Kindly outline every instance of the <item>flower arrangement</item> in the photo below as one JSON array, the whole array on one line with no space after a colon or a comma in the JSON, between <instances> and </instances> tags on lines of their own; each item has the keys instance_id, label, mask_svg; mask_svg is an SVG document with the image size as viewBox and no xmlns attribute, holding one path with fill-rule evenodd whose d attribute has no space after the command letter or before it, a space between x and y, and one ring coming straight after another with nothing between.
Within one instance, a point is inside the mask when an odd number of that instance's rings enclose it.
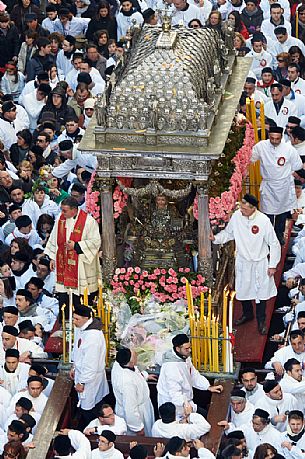
<instances>
[{"instance_id":1,"label":"flower arrangement","mask_svg":"<svg viewBox=\"0 0 305 459\"><path fill-rule=\"evenodd\" d=\"M204 284L206 279L200 274L191 272L190 268L179 268L176 272L174 269L156 268L150 271L141 269L140 267L129 267L127 268L117 268L113 277L110 283L110 288L113 292L113 294L117 294L121 293L125 294L126 300L129 304L134 303L138 306L147 295L153 295L155 299L161 303L170 302L174 302L179 299L186 299L186 294L185 284L187 278L191 285L194 299L200 296L201 292L205 292L209 289Z\"/></svg>"},{"instance_id":2,"label":"flower arrangement","mask_svg":"<svg viewBox=\"0 0 305 459\"><path fill-rule=\"evenodd\" d=\"M93 218L95 218L99 223L100 219L100 214L99 195L100 195L99 191L93 191L93 187L96 174L96 170L91 176L90 180L88 184L86 196L86 208L87 212L91 214Z\"/></svg>"},{"instance_id":3,"label":"flower arrangement","mask_svg":"<svg viewBox=\"0 0 305 459\"><path fill-rule=\"evenodd\" d=\"M236 206L236 202L242 190L242 185L243 179L247 176L250 163L251 155L254 144L254 133L251 124L247 122L243 144L231 161L234 166L234 170L229 181L230 185L228 191L223 191L220 196L211 197L209 201L209 217L212 225L220 226L224 226L229 219ZM196 195L193 212L195 218L198 219L198 199Z\"/></svg>"},{"instance_id":4,"label":"flower arrangement","mask_svg":"<svg viewBox=\"0 0 305 459\"><path fill-rule=\"evenodd\" d=\"M114 218L117 219L123 211L123 210L126 206L128 201L128 195L122 191L118 185L117 185L113 193L113 202L114 214Z\"/></svg>"},{"instance_id":5,"label":"flower arrangement","mask_svg":"<svg viewBox=\"0 0 305 459\"><path fill-rule=\"evenodd\" d=\"M87 212L91 214L99 223L100 219L100 192L94 189L94 183L96 174L96 170L92 175L88 184L86 196L86 204ZM122 192L119 186L116 186L113 193L113 200L114 218L117 219L123 211L123 210L127 205L128 199L128 195ZM120 179L121 181L125 180L127 184L130 184L130 179Z\"/></svg>"}]
</instances>

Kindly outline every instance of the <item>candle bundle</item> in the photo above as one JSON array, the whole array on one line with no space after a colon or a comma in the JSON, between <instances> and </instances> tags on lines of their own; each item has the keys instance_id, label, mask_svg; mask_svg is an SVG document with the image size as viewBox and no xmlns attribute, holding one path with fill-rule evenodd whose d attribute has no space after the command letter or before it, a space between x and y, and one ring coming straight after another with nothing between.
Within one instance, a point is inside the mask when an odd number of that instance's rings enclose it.
<instances>
[{"instance_id":1,"label":"candle bundle","mask_svg":"<svg viewBox=\"0 0 305 459\"><path fill-rule=\"evenodd\" d=\"M188 281L186 281L186 294L192 346L192 360L195 367L199 370L214 372L220 372L220 365L224 372L233 372L233 352L230 337L233 331L233 308L234 296L227 287L224 289L223 296L222 331L222 337L219 328L219 316L214 314L212 302L212 294L210 289L207 296L207 310L205 316L204 302L204 294L201 292L200 303L200 313L195 312L191 287Z\"/></svg>"}]
</instances>

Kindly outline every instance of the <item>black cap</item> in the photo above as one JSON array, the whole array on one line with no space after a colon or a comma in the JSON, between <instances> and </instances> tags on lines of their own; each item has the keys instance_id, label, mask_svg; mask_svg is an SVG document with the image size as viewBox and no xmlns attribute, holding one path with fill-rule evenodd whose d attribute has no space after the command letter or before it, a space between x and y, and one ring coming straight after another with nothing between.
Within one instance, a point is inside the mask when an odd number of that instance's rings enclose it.
<instances>
[{"instance_id":1,"label":"black cap","mask_svg":"<svg viewBox=\"0 0 305 459\"><path fill-rule=\"evenodd\" d=\"M24 413L20 418L20 420L24 421L26 427L30 427L32 429L36 424L36 420L29 414Z\"/></svg>"},{"instance_id":2,"label":"black cap","mask_svg":"<svg viewBox=\"0 0 305 459\"><path fill-rule=\"evenodd\" d=\"M85 72L80 72L77 77L77 82L80 83L84 83L88 85L90 85L92 83L92 79L89 73Z\"/></svg>"},{"instance_id":3,"label":"black cap","mask_svg":"<svg viewBox=\"0 0 305 459\"><path fill-rule=\"evenodd\" d=\"M246 193L243 197L244 200L250 204L256 207L258 207L258 203L259 203L256 197L248 193Z\"/></svg>"},{"instance_id":4,"label":"black cap","mask_svg":"<svg viewBox=\"0 0 305 459\"><path fill-rule=\"evenodd\" d=\"M256 82L256 79L252 77L247 77L246 79L246 83L254 84L255 86Z\"/></svg>"},{"instance_id":5,"label":"black cap","mask_svg":"<svg viewBox=\"0 0 305 459\"><path fill-rule=\"evenodd\" d=\"M18 229L25 227L26 227L32 224L32 221L28 215L21 215L15 220L15 224Z\"/></svg>"},{"instance_id":6,"label":"black cap","mask_svg":"<svg viewBox=\"0 0 305 459\"><path fill-rule=\"evenodd\" d=\"M8 208L8 212L11 213L16 210L22 210L21 206L20 206L16 204L11 204Z\"/></svg>"},{"instance_id":7,"label":"black cap","mask_svg":"<svg viewBox=\"0 0 305 459\"><path fill-rule=\"evenodd\" d=\"M47 72L45 71L41 71L43 72L39 72L37 75L37 80L40 81L49 81L49 76Z\"/></svg>"},{"instance_id":8,"label":"black cap","mask_svg":"<svg viewBox=\"0 0 305 459\"><path fill-rule=\"evenodd\" d=\"M2 332L16 337L18 336L18 332L17 328L12 326L7 325L6 324L3 328Z\"/></svg>"},{"instance_id":9,"label":"black cap","mask_svg":"<svg viewBox=\"0 0 305 459\"><path fill-rule=\"evenodd\" d=\"M60 142L59 141L58 147L59 145L59 150L62 152L69 151L73 149L73 142L70 140L64 140Z\"/></svg>"},{"instance_id":10,"label":"black cap","mask_svg":"<svg viewBox=\"0 0 305 459\"><path fill-rule=\"evenodd\" d=\"M265 393L268 393L275 388L278 384L278 382L274 380L265 380L263 383L263 389Z\"/></svg>"},{"instance_id":11,"label":"black cap","mask_svg":"<svg viewBox=\"0 0 305 459\"><path fill-rule=\"evenodd\" d=\"M295 124L299 126L301 122L301 119L295 116L289 116L288 118L288 122L291 123Z\"/></svg>"},{"instance_id":12,"label":"black cap","mask_svg":"<svg viewBox=\"0 0 305 459\"><path fill-rule=\"evenodd\" d=\"M131 358L131 353L130 349L122 347L123 348L118 349L116 356L116 361L122 366L127 365Z\"/></svg>"},{"instance_id":13,"label":"black cap","mask_svg":"<svg viewBox=\"0 0 305 459\"><path fill-rule=\"evenodd\" d=\"M25 331L31 331L35 332L35 328L31 320L25 320L21 322L19 322L18 326L20 334L21 333Z\"/></svg>"},{"instance_id":14,"label":"black cap","mask_svg":"<svg viewBox=\"0 0 305 459\"><path fill-rule=\"evenodd\" d=\"M31 400L30 400L25 397L21 397L15 404L29 411L33 408L33 404L32 404Z\"/></svg>"},{"instance_id":15,"label":"black cap","mask_svg":"<svg viewBox=\"0 0 305 459\"><path fill-rule=\"evenodd\" d=\"M279 126L270 126L269 131L269 133L278 133L282 134L283 132L283 128Z\"/></svg>"},{"instance_id":16,"label":"black cap","mask_svg":"<svg viewBox=\"0 0 305 459\"><path fill-rule=\"evenodd\" d=\"M100 436L104 437L109 441L107 442L111 442L114 443L116 439L116 436L112 431L108 430L103 430L100 435Z\"/></svg>"},{"instance_id":17,"label":"black cap","mask_svg":"<svg viewBox=\"0 0 305 459\"><path fill-rule=\"evenodd\" d=\"M273 73L273 72L271 68L272 67L264 67L261 72L261 74L268 73L274 74Z\"/></svg>"},{"instance_id":18,"label":"black cap","mask_svg":"<svg viewBox=\"0 0 305 459\"><path fill-rule=\"evenodd\" d=\"M177 347L179 347L186 343L189 343L189 338L186 334L180 333L182 334L178 334L172 338L172 343L174 348Z\"/></svg>"},{"instance_id":19,"label":"black cap","mask_svg":"<svg viewBox=\"0 0 305 459\"><path fill-rule=\"evenodd\" d=\"M253 415L253 416L257 416L266 420L268 420L270 416L268 412L262 409L257 408L254 412Z\"/></svg>"},{"instance_id":20,"label":"black cap","mask_svg":"<svg viewBox=\"0 0 305 459\"><path fill-rule=\"evenodd\" d=\"M16 358L19 359L20 355L19 351L16 349L7 349L5 352L5 358L10 357Z\"/></svg>"},{"instance_id":21,"label":"black cap","mask_svg":"<svg viewBox=\"0 0 305 459\"><path fill-rule=\"evenodd\" d=\"M231 393L231 398L244 398L245 400L246 396L246 395L245 391L244 391L240 389L234 389Z\"/></svg>"},{"instance_id":22,"label":"black cap","mask_svg":"<svg viewBox=\"0 0 305 459\"><path fill-rule=\"evenodd\" d=\"M86 317L90 318L92 315L92 309L86 306L82 305L77 305L76 307L75 305L74 312L75 314L80 316L82 317Z\"/></svg>"},{"instance_id":23,"label":"black cap","mask_svg":"<svg viewBox=\"0 0 305 459\"><path fill-rule=\"evenodd\" d=\"M7 306L3 309L3 313L8 313L18 316L19 313L17 308L14 306Z\"/></svg>"},{"instance_id":24,"label":"black cap","mask_svg":"<svg viewBox=\"0 0 305 459\"><path fill-rule=\"evenodd\" d=\"M32 302L33 300L32 293L25 289L18 289L16 293L16 295L25 297L26 299Z\"/></svg>"}]
</instances>

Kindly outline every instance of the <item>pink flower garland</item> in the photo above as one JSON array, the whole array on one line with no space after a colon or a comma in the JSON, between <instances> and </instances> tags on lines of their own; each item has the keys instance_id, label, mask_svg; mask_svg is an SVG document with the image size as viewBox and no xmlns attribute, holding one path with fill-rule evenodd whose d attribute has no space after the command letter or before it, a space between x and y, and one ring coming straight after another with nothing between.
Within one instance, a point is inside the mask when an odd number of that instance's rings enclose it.
<instances>
[{"instance_id":1,"label":"pink flower garland","mask_svg":"<svg viewBox=\"0 0 305 459\"><path fill-rule=\"evenodd\" d=\"M87 212L93 216L99 223L100 220L100 208L99 201L100 191L93 191L93 187L96 174L96 170L92 175L90 180L88 184L86 196L86 206ZM113 193L113 198L114 218L117 219L127 204L128 200L128 195L122 192L119 186L116 187Z\"/></svg>"},{"instance_id":2,"label":"pink flower garland","mask_svg":"<svg viewBox=\"0 0 305 459\"><path fill-rule=\"evenodd\" d=\"M181 298L186 298L186 292L185 285L187 276L190 283L194 299L200 296L201 292L207 292L208 288L204 284L206 279L200 274L190 272L190 268L180 268L176 271L173 269L156 268L151 271L143 270L139 267L130 267L126 268L117 268L113 277L110 283L113 293L123 293L130 297L135 295L140 296L143 294L152 294L162 303L175 301Z\"/></svg>"},{"instance_id":3,"label":"pink flower garland","mask_svg":"<svg viewBox=\"0 0 305 459\"><path fill-rule=\"evenodd\" d=\"M251 124L247 122L246 127L245 135L242 147L238 151L236 155L232 160L235 165L234 171L230 179L230 186L229 190L222 193L220 197L211 197L209 201L209 217L212 225L218 225L229 220L230 216L236 205L236 202L242 190L242 181L247 176L253 147L254 145L254 132ZM195 197L193 212L195 218L198 220L198 196Z\"/></svg>"}]
</instances>

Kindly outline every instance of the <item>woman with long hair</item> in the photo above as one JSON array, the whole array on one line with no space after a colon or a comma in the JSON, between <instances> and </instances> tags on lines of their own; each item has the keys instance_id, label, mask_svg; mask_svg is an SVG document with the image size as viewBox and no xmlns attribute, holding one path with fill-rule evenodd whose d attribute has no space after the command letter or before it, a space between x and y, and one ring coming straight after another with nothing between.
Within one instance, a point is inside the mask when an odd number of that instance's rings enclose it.
<instances>
[{"instance_id":1,"label":"woman with long hair","mask_svg":"<svg viewBox=\"0 0 305 459\"><path fill-rule=\"evenodd\" d=\"M245 56L251 50L247 47L246 42L246 41L242 34L238 32L235 32L234 43L234 48L238 54L238 56Z\"/></svg>"},{"instance_id":2,"label":"woman with long hair","mask_svg":"<svg viewBox=\"0 0 305 459\"><path fill-rule=\"evenodd\" d=\"M110 38L117 40L117 26L116 19L111 15L109 2L103 1L98 5L96 17L92 18L88 25L88 28L86 33L86 37L88 41L93 41L95 32L102 30L107 30Z\"/></svg>"},{"instance_id":3,"label":"woman with long hair","mask_svg":"<svg viewBox=\"0 0 305 459\"><path fill-rule=\"evenodd\" d=\"M220 12L218 11L211 11L206 22L206 26L217 30L220 32L221 32L222 22L222 17Z\"/></svg>"},{"instance_id":4,"label":"woman with long hair","mask_svg":"<svg viewBox=\"0 0 305 459\"><path fill-rule=\"evenodd\" d=\"M0 278L0 296L2 303L2 307L10 306L15 304L15 296L9 278L1 277Z\"/></svg>"},{"instance_id":5,"label":"woman with long hair","mask_svg":"<svg viewBox=\"0 0 305 459\"><path fill-rule=\"evenodd\" d=\"M14 102L18 102L18 99L25 85L25 77L23 73L19 71L14 61L9 61L5 66L5 72L2 78L1 83L1 90L4 95L8 94L12 95Z\"/></svg>"},{"instance_id":6,"label":"woman with long hair","mask_svg":"<svg viewBox=\"0 0 305 459\"><path fill-rule=\"evenodd\" d=\"M270 444L266 443L260 445L256 448L255 453L253 457L253 459L284 459L283 455L278 454L277 449Z\"/></svg>"},{"instance_id":7,"label":"woman with long hair","mask_svg":"<svg viewBox=\"0 0 305 459\"><path fill-rule=\"evenodd\" d=\"M305 58L301 50L298 46L292 46L288 51L288 52L290 56L290 62L298 64L300 68L300 75L303 79L305 75Z\"/></svg>"},{"instance_id":8,"label":"woman with long hair","mask_svg":"<svg viewBox=\"0 0 305 459\"><path fill-rule=\"evenodd\" d=\"M237 32L238 32L246 39L250 38L249 37L249 33L247 29L241 19L240 13L238 11L234 10L230 12L228 16L228 22L234 27L234 31Z\"/></svg>"}]
</instances>

